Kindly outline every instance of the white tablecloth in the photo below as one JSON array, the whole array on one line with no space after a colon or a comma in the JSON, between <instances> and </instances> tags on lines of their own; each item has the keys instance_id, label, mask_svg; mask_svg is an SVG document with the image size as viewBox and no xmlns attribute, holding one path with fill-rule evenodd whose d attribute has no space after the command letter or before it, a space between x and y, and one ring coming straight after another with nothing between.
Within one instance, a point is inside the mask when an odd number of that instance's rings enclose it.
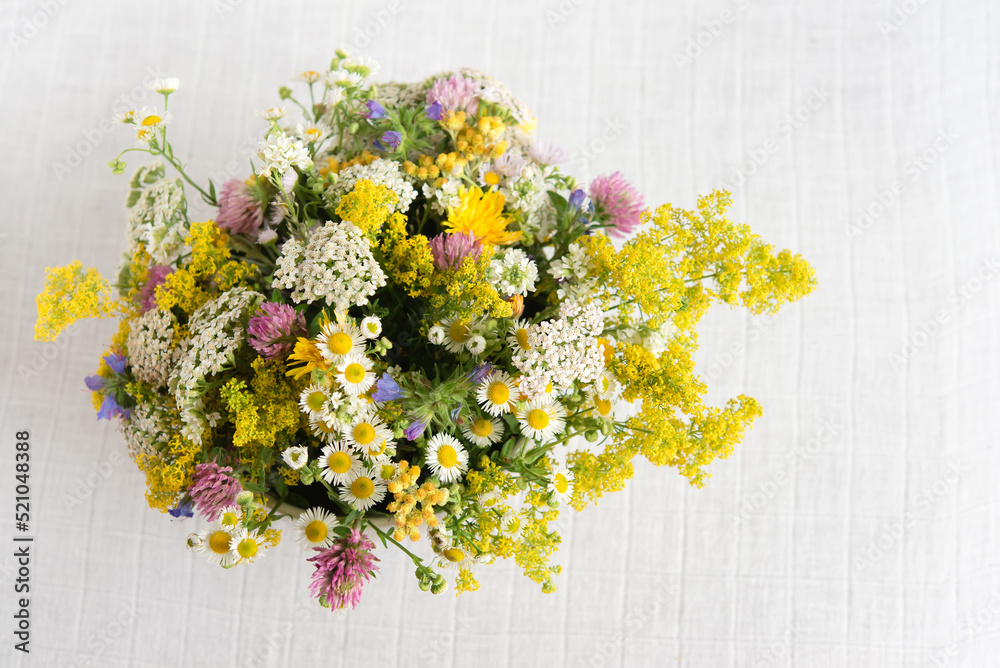
<instances>
[{"instance_id":1,"label":"white tablecloth","mask_svg":"<svg viewBox=\"0 0 1000 668\"><path fill-rule=\"evenodd\" d=\"M996 665L1000 641L1000 555L996 529L1000 484L998 222L999 13L994 3L973 0L817 1L602 2L582 0L488 3L393 0L350 2L4 0L0 10L0 187L3 197L0 279L3 297L0 405L0 664L16 666L979 666ZM86 321L56 345L32 342L35 300L45 268L80 260L112 275L123 247L125 178L111 175L106 163L132 139L104 123L121 103L155 104L136 87L153 71L185 81L171 102L173 141L196 177L244 176L261 123L252 113L272 105L291 74L324 64L341 44L380 60L383 79L415 80L450 67L475 66L506 82L538 115L539 136L565 147L580 178L620 170L656 203L693 207L697 194L728 185L735 202L732 214L775 244L802 252L817 268L819 291L768 320L716 308L703 323L699 367L716 405L743 391L760 399L766 412L729 460L716 462L706 488L693 490L673 471L640 464L628 489L565 521L558 593L545 596L510 563L481 569L482 589L474 594L433 596L418 591L410 562L397 552L380 551L382 570L358 609L342 619L312 604L306 589L311 568L291 543L252 567L221 571L184 549L190 526L146 508L142 475L127 458L114 426L96 422L83 384L114 329L110 321ZM32 461L31 655L14 652L14 433L30 429Z\"/></svg>"}]
</instances>

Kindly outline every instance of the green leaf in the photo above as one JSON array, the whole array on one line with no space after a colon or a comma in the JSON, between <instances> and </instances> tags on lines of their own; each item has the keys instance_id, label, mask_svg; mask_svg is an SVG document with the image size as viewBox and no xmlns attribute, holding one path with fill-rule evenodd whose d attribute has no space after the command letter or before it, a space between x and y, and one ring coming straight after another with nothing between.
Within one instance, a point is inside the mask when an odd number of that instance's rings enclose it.
<instances>
[{"instance_id":1,"label":"green leaf","mask_svg":"<svg viewBox=\"0 0 1000 668\"><path fill-rule=\"evenodd\" d=\"M297 506L301 508L308 508L309 502L303 497L294 493L290 493L285 497L285 501L290 504Z\"/></svg>"},{"instance_id":2,"label":"green leaf","mask_svg":"<svg viewBox=\"0 0 1000 668\"><path fill-rule=\"evenodd\" d=\"M247 482L243 482L243 487L251 491L259 493L267 493L269 490L265 487L255 483Z\"/></svg>"}]
</instances>

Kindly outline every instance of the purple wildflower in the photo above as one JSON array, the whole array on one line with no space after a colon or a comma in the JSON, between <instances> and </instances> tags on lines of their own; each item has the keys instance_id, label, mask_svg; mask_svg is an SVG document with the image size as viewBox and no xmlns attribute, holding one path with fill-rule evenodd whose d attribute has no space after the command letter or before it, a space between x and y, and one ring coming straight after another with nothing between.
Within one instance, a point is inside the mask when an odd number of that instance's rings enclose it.
<instances>
[{"instance_id":1,"label":"purple wildflower","mask_svg":"<svg viewBox=\"0 0 1000 668\"><path fill-rule=\"evenodd\" d=\"M174 272L174 268L162 265L154 265L149 268L147 279L145 283L140 290L136 298L136 302L140 309L140 313L145 313L156 307L155 296L156 288L163 283L168 275Z\"/></svg>"},{"instance_id":2,"label":"purple wildflower","mask_svg":"<svg viewBox=\"0 0 1000 668\"><path fill-rule=\"evenodd\" d=\"M250 318L248 325L248 338L251 345L262 357L271 360L287 356L293 348L297 337L306 332L305 317L286 304L271 302L264 302L254 316Z\"/></svg>"},{"instance_id":3,"label":"purple wildflower","mask_svg":"<svg viewBox=\"0 0 1000 668\"><path fill-rule=\"evenodd\" d=\"M529 152L532 158L543 165L553 165L561 163L566 159L565 151L557 146L547 142L535 142L530 148Z\"/></svg>"},{"instance_id":4,"label":"purple wildflower","mask_svg":"<svg viewBox=\"0 0 1000 668\"><path fill-rule=\"evenodd\" d=\"M384 118L386 115L386 110L381 104L374 100L368 100L366 103L366 111L360 112L362 116L370 120L378 120Z\"/></svg>"},{"instance_id":5,"label":"purple wildflower","mask_svg":"<svg viewBox=\"0 0 1000 668\"><path fill-rule=\"evenodd\" d=\"M242 486L237 479L233 477L231 467L219 467L215 462L210 462L196 465L192 476L193 482L188 491L195 508L210 521L214 521L224 507L234 504L237 496L242 490Z\"/></svg>"},{"instance_id":6,"label":"purple wildflower","mask_svg":"<svg viewBox=\"0 0 1000 668\"><path fill-rule=\"evenodd\" d=\"M434 102L426 106L425 112L428 118L435 121L440 121L444 116L444 111L441 103L436 100Z\"/></svg>"},{"instance_id":7,"label":"purple wildflower","mask_svg":"<svg viewBox=\"0 0 1000 668\"><path fill-rule=\"evenodd\" d=\"M435 265L441 272L458 267L464 258L469 257L478 260L482 250L481 245L473 233L464 234L452 233L441 233L429 241Z\"/></svg>"},{"instance_id":8,"label":"purple wildflower","mask_svg":"<svg viewBox=\"0 0 1000 668\"><path fill-rule=\"evenodd\" d=\"M323 604L335 610L344 609L348 604L353 609L359 604L363 585L379 570L375 563L380 560L371 553L375 545L362 533L353 528L349 535L337 538L329 548L313 548L319 553L307 560L315 564L309 591Z\"/></svg>"},{"instance_id":9,"label":"purple wildflower","mask_svg":"<svg viewBox=\"0 0 1000 668\"><path fill-rule=\"evenodd\" d=\"M125 373L125 367L127 363L127 358L119 353L111 352L102 358L109 368L117 374L121 375Z\"/></svg>"},{"instance_id":10,"label":"purple wildflower","mask_svg":"<svg viewBox=\"0 0 1000 668\"><path fill-rule=\"evenodd\" d=\"M105 378L97 374L93 374L85 378L85 383L88 389L93 392L100 392L104 387L107 382Z\"/></svg>"},{"instance_id":11,"label":"purple wildflower","mask_svg":"<svg viewBox=\"0 0 1000 668\"><path fill-rule=\"evenodd\" d=\"M568 202L569 206L575 209L582 209L584 204L586 201L586 193L581 189L575 189L570 195Z\"/></svg>"},{"instance_id":12,"label":"purple wildflower","mask_svg":"<svg viewBox=\"0 0 1000 668\"><path fill-rule=\"evenodd\" d=\"M447 78L440 78L434 81L426 96L426 103L431 105L437 101L445 109L449 111L464 111L467 116L474 116L478 113L480 86L474 80L466 78L459 74L453 74Z\"/></svg>"},{"instance_id":13,"label":"purple wildflower","mask_svg":"<svg viewBox=\"0 0 1000 668\"><path fill-rule=\"evenodd\" d=\"M376 390L372 395L372 399L377 402L384 402L396 400L408 396L402 390L398 384L388 373L384 373L376 383Z\"/></svg>"},{"instance_id":14,"label":"purple wildflower","mask_svg":"<svg viewBox=\"0 0 1000 668\"><path fill-rule=\"evenodd\" d=\"M473 384L478 384L490 374L494 369L493 365L487 362L474 368L467 379Z\"/></svg>"},{"instance_id":15,"label":"purple wildflower","mask_svg":"<svg viewBox=\"0 0 1000 668\"><path fill-rule=\"evenodd\" d=\"M402 141L402 134L397 131L387 131L381 136L380 140L375 140L375 145L377 149L389 152L396 150Z\"/></svg>"},{"instance_id":16,"label":"purple wildflower","mask_svg":"<svg viewBox=\"0 0 1000 668\"><path fill-rule=\"evenodd\" d=\"M118 404L113 394L109 394L105 396L97 415L97 419L106 419L110 420L113 417L120 417L126 420L130 419L130 410L122 407Z\"/></svg>"},{"instance_id":17,"label":"purple wildflower","mask_svg":"<svg viewBox=\"0 0 1000 668\"><path fill-rule=\"evenodd\" d=\"M595 178L590 185L590 195L596 207L599 217L606 217L611 226L608 230L608 234L612 236L626 236L641 225L640 216L645 207L643 199L636 189L627 182L619 171L612 174Z\"/></svg>"},{"instance_id":18,"label":"purple wildflower","mask_svg":"<svg viewBox=\"0 0 1000 668\"><path fill-rule=\"evenodd\" d=\"M426 428L428 423L428 419L423 419L421 420L416 420L409 425L404 431L404 435L409 441L414 441L421 436Z\"/></svg>"},{"instance_id":19,"label":"purple wildflower","mask_svg":"<svg viewBox=\"0 0 1000 668\"><path fill-rule=\"evenodd\" d=\"M193 511L192 502L189 500L179 504L174 508L168 510L168 512L172 517L179 518L188 518L193 517Z\"/></svg>"},{"instance_id":20,"label":"purple wildflower","mask_svg":"<svg viewBox=\"0 0 1000 668\"><path fill-rule=\"evenodd\" d=\"M257 231L262 225L264 218L264 209L250 186L238 179L231 179L223 185L218 199L219 211L215 221L218 227L234 234L240 233L249 234Z\"/></svg>"}]
</instances>

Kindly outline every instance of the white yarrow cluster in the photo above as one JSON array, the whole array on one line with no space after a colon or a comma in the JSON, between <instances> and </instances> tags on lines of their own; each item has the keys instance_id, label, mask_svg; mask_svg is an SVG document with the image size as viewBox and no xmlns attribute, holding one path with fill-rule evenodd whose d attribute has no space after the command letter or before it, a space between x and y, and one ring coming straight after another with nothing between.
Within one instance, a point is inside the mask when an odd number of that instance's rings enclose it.
<instances>
[{"instance_id":1,"label":"white yarrow cluster","mask_svg":"<svg viewBox=\"0 0 1000 668\"><path fill-rule=\"evenodd\" d=\"M128 215L128 237L130 254L134 254L142 243L154 264L169 265L180 256L185 246L184 241L188 232L186 221L186 201L180 179L174 181L160 180L144 188L131 208Z\"/></svg>"},{"instance_id":2,"label":"white yarrow cluster","mask_svg":"<svg viewBox=\"0 0 1000 668\"><path fill-rule=\"evenodd\" d=\"M171 349L177 320L171 312L157 309L152 309L137 319L131 326L127 342L128 357L136 380L149 384L155 388L164 388L177 357L178 349Z\"/></svg>"},{"instance_id":3,"label":"white yarrow cluster","mask_svg":"<svg viewBox=\"0 0 1000 668\"><path fill-rule=\"evenodd\" d=\"M125 440L128 453L135 462L141 456L154 457L158 455L159 446L168 443L173 433L177 431L179 425L173 423L168 412L154 402L146 401L132 408L129 419L121 422L121 432Z\"/></svg>"},{"instance_id":4,"label":"white yarrow cluster","mask_svg":"<svg viewBox=\"0 0 1000 668\"><path fill-rule=\"evenodd\" d=\"M512 362L523 374L519 389L531 398L544 393L549 383L555 388L570 389L575 382L590 383L597 379L604 369L603 349L597 338L603 331L603 313L595 303L584 305L569 300L560 306L560 318L541 322L528 328L528 350L516 349Z\"/></svg>"},{"instance_id":5,"label":"white yarrow cluster","mask_svg":"<svg viewBox=\"0 0 1000 668\"><path fill-rule=\"evenodd\" d=\"M270 176L276 172L279 177L287 173L294 167L304 171L312 166L312 160L308 151L301 140L292 138L286 135L272 134L265 139L259 147L258 155L263 162L258 172L260 176Z\"/></svg>"},{"instance_id":6,"label":"white yarrow cluster","mask_svg":"<svg viewBox=\"0 0 1000 668\"><path fill-rule=\"evenodd\" d=\"M561 298L585 302L596 286L596 280L588 277L589 260L585 248L576 243L572 243L562 257L551 262L549 272L559 283L556 294Z\"/></svg>"},{"instance_id":7,"label":"white yarrow cluster","mask_svg":"<svg viewBox=\"0 0 1000 668\"><path fill-rule=\"evenodd\" d=\"M398 162L379 158L368 165L353 165L341 171L337 182L333 187L333 193L336 200L353 190L357 182L361 180L368 180L377 185L385 186L394 192L398 199L394 210L400 212L406 212L417 195L416 189L405 179Z\"/></svg>"},{"instance_id":8,"label":"white yarrow cluster","mask_svg":"<svg viewBox=\"0 0 1000 668\"><path fill-rule=\"evenodd\" d=\"M502 296L524 295L535 290L535 282L538 277L538 271L535 262L529 258L523 250L517 248L513 248L506 251L500 259L494 259L491 263L488 278Z\"/></svg>"},{"instance_id":9,"label":"white yarrow cluster","mask_svg":"<svg viewBox=\"0 0 1000 668\"><path fill-rule=\"evenodd\" d=\"M370 242L357 226L348 222L328 222L312 234L305 246L297 239L291 238L282 245L282 253L278 260L272 287L293 290L292 298L296 303L317 301L321 299L341 310L357 305L367 304L369 297L386 284L385 274L372 255Z\"/></svg>"}]
</instances>

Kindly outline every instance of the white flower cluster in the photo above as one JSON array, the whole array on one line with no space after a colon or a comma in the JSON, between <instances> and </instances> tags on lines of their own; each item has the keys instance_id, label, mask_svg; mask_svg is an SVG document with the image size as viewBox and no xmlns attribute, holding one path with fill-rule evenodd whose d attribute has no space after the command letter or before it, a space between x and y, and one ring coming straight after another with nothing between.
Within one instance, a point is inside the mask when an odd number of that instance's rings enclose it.
<instances>
[{"instance_id":1,"label":"white flower cluster","mask_svg":"<svg viewBox=\"0 0 1000 668\"><path fill-rule=\"evenodd\" d=\"M497 104L507 108L518 123L532 123L535 119L529 108L512 94L506 85L490 77L481 71L470 68L463 68L460 74L474 81L480 86L479 97L483 100Z\"/></svg>"},{"instance_id":2,"label":"white flower cluster","mask_svg":"<svg viewBox=\"0 0 1000 668\"><path fill-rule=\"evenodd\" d=\"M279 177L287 173L294 167L304 171L312 166L312 160L302 141L285 135L277 134L271 134L260 144L258 152L262 164L258 172L260 176L270 176L276 172Z\"/></svg>"},{"instance_id":3,"label":"white flower cluster","mask_svg":"<svg viewBox=\"0 0 1000 668\"><path fill-rule=\"evenodd\" d=\"M162 388L166 386L169 375L176 361L179 348L171 350L177 320L170 311L152 309L136 320L131 327L127 342L128 357L136 380L149 384L155 388Z\"/></svg>"},{"instance_id":4,"label":"white flower cluster","mask_svg":"<svg viewBox=\"0 0 1000 668\"><path fill-rule=\"evenodd\" d=\"M192 315L189 325L192 336L185 341L179 354L179 362L174 368L168 380L169 388L174 394L183 419L187 426L185 436L196 443L200 443L200 433L209 417L202 414L201 397L205 391L206 378L223 370L227 364L232 363L236 352L244 344L246 327L252 313L264 298L263 294L241 287L236 287L199 307Z\"/></svg>"},{"instance_id":5,"label":"white flower cluster","mask_svg":"<svg viewBox=\"0 0 1000 668\"><path fill-rule=\"evenodd\" d=\"M405 179L398 162L380 158L367 165L354 165L340 172L337 183L333 186L332 191L336 203L342 196L352 191L359 180L369 180L378 185L382 185L392 190L399 197L394 211L406 212L417 195L416 191L410 183Z\"/></svg>"},{"instance_id":6,"label":"white flower cluster","mask_svg":"<svg viewBox=\"0 0 1000 668\"><path fill-rule=\"evenodd\" d=\"M554 388L570 389L576 380L586 384L597 379L604 369L603 349L597 338L603 331L603 313L596 303L583 305L573 301L566 301L560 307L560 317L528 327L528 351L517 348L512 361L523 375L519 389L531 398L544 393L550 381Z\"/></svg>"},{"instance_id":7,"label":"white flower cluster","mask_svg":"<svg viewBox=\"0 0 1000 668\"><path fill-rule=\"evenodd\" d=\"M462 179L448 176L440 188L436 188L427 183L422 186L422 192L432 206L432 210L441 215L446 215L448 207L455 208L461 206L461 199L459 192L463 185Z\"/></svg>"},{"instance_id":8,"label":"white flower cluster","mask_svg":"<svg viewBox=\"0 0 1000 668\"><path fill-rule=\"evenodd\" d=\"M173 434L177 432L180 425L174 424L170 417L170 413L155 402L145 401L132 409L130 419L121 422L121 432L126 442L128 452L134 461L138 461L139 456L156 456L160 446L166 445Z\"/></svg>"},{"instance_id":9,"label":"white flower cluster","mask_svg":"<svg viewBox=\"0 0 1000 668\"><path fill-rule=\"evenodd\" d=\"M491 263L488 278L501 295L525 295L535 290L535 282L538 277L537 265L527 255L524 251L518 248L511 248L506 251L500 259L494 259Z\"/></svg>"},{"instance_id":10,"label":"white flower cluster","mask_svg":"<svg viewBox=\"0 0 1000 668\"><path fill-rule=\"evenodd\" d=\"M128 228L129 254L138 252L139 244L143 245L155 264L166 265L171 263L181 255L188 230L186 222L186 201L180 179L174 181L159 180L145 188L139 193L128 214Z\"/></svg>"},{"instance_id":11,"label":"white flower cluster","mask_svg":"<svg viewBox=\"0 0 1000 668\"><path fill-rule=\"evenodd\" d=\"M368 298L387 283L385 274L371 253L369 240L354 224L347 222L328 222L313 233L305 247L298 239L292 238L284 243L272 284L273 288L293 290L292 299L296 302L326 300L327 304L342 310L351 306L368 304Z\"/></svg>"},{"instance_id":12,"label":"white flower cluster","mask_svg":"<svg viewBox=\"0 0 1000 668\"><path fill-rule=\"evenodd\" d=\"M596 281L592 279L588 280L589 260L585 249L577 243L571 243L563 256L552 261L549 268L549 273L560 282L560 286L557 290L557 295L561 298L568 298L582 301L593 291Z\"/></svg>"}]
</instances>

